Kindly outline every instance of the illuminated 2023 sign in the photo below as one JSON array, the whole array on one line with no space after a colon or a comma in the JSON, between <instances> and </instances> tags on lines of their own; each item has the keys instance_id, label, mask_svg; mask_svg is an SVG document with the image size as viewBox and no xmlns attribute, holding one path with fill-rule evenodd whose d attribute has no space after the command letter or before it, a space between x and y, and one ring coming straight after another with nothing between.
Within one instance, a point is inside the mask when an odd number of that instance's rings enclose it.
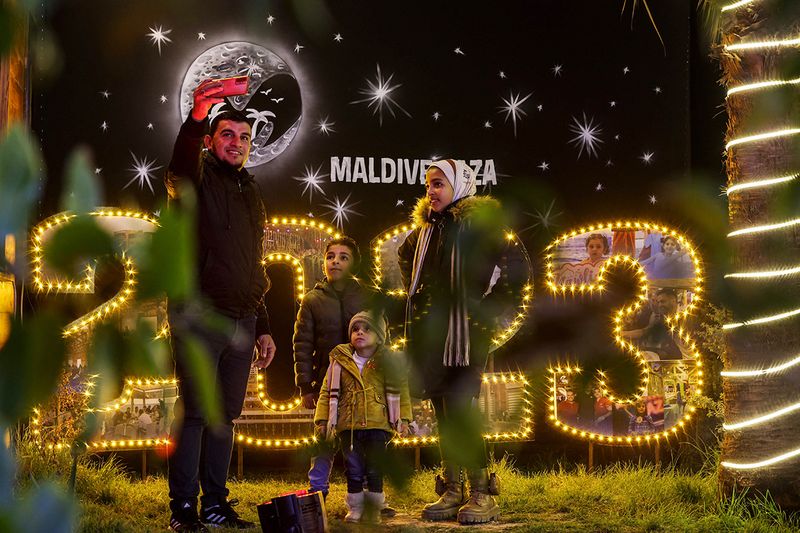
<instances>
[{"instance_id":1,"label":"illuminated 2023 sign","mask_svg":"<svg viewBox=\"0 0 800 533\"><path fill-rule=\"evenodd\" d=\"M640 282L635 301L616 311L612 336L621 350L640 364L639 392L626 398L614 395L610 376L598 372L595 388L589 392L576 390L572 378L581 371L578 365L560 365L551 369L550 419L567 434L612 444L645 442L675 434L685 425L694 409L690 397L701 392L702 374L700 357L685 323L699 301L702 288L699 256L685 237L665 227L647 223L615 223L593 226L564 235L547 249L546 286L556 295L574 297L603 292L607 273L614 269L632 270ZM121 396L101 407L101 433L89 444L93 449L144 448L168 444L168 428L178 390L172 376L157 378L129 377ZM312 443L313 412L302 408L297 395L284 399L272 398L267 390L268 372L253 371L243 414L236 426L237 441L265 448L291 448ZM308 282L321 277L325 243L339 233L323 223L299 217L280 217L266 221L267 243L263 259L265 266L281 265L291 269L294 299L298 306L304 293L312 288ZM489 441L523 440L532 437L533 404L528 378L522 373L487 373L479 402L487 420L484 436ZM73 217L67 213L49 218L32 230L33 286L41 291L88 293L94 290L94 269L90 263L81 279L69 280L51 276L43 262L43 251L50 234ZM492 349L499 348L521 328L533 298L532 266L523 245L512 231L505 231L509 250L523 259L527 275L516 292L519 301L498 318ZM112 320L123 311L134 296L136 275L134 260L126 255L126 244L119 245L125 278L118 294L64 328L64 336L88 336L97 321ZM404 297L396 273L396 251L414 227L402 224L380 233L372 242L375 283L388 287L393 296ZM140 213L101 208L93 213L113 236L146 235L157 229L157 219ZM436 443L436 432L425 432L424 426L433 413L425 403L417 403L414 410L420 433L405 439L395 438L395 444L420 445ZM150 315L163 336L168 330L164 316ZM43 416L38 412L33 423L41 425ZM50 440L50 447L64 445Z\"/></svg>"}]
</instances>

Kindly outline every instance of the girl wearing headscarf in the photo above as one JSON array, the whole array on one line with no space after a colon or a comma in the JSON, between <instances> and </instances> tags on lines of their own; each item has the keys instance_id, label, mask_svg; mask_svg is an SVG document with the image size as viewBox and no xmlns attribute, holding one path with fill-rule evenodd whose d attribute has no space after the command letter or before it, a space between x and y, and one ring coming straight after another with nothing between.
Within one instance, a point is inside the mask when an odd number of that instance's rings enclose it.
<instances>
[{"instance_id":1,"label":"girl wearing headscarf","mask_svg":"<svg viewBox=\"0 0 800 533\"><path fill-rule=\"evenodd\" d=\"M401 271L408 294L406 309L406 337L412 368L409 376L413 397L429 398L433 404L438 424L443 476L436 476L436 491L440 498L423 509L423 518L433 520L457 519L461 523L483 523L495 519L500 512L494 498L497 493L493 475L489 474L486 450L482 435L480 412L475 401L480 392L481 377L488 355L489 343L499 311L494 303L499 295L495 289L497 265L501 265L505 242L499 202L489 196L476 196L476 175L464 161L446 159L433 162L426 173L427 195L418 201L412 217L417 226L399 249ZM464 477L469 478L470 490L468 502L464 489Z\"/></svg>"}]
</instances>

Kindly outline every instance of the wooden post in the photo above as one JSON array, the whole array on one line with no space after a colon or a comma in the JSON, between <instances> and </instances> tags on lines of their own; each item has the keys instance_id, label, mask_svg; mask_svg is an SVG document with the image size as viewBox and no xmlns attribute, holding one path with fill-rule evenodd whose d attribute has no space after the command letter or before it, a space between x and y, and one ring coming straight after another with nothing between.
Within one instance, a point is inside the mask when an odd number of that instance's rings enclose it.
<instances>
[{"instance_id":1,"label":"wooden post","mask_svg":"<svg viewBox=\"0 0 800 533\"><path fill-rule=\"evenodd\" d=\"M661 463L660 450L660 445L659 441L656 441L655 444L654 452L655 458L655 464L656 470L660 470Z\"/></svg>"},{"instance_id":2,"label":"wooden post","mask_svg":"<svg viewBox=\"0 0 800 533\"><path fill-rule=\"evenodd\" d=\"M415 471L417 471L421 470L421 449L418 445L414 450L414 457Z\"/></svg>"},{"instance_id":3,"label":"wooden post","mask_svg":"<svg viewBox=\"0 0 800 533\"><path fill-rule=\"evenodd\" d=\"M243 453L244 447L240 442L237 446L237 479L242 481L243 477Z\"/></svg>"},{"instance_id":4,"label":"wooden post","mask_svg":"<svg viewBox=\"0 0 800 533\"><path fill-rule=\"evenodd\" d=\"M147 478L147 451L148 450L144 449L141 452L141 477L143 481Z\"/></svg>"},{"instance_id":5,"label":"wooden post","mask_svg":"<svg viewBox=\"0 0 800 533\"><path fill-rule=\"evenodd\" d=\"M594 469L594 446L593 441L589 440L588 457L588 471L589 473L593 473Z\"/></svg>"}]
</instances>

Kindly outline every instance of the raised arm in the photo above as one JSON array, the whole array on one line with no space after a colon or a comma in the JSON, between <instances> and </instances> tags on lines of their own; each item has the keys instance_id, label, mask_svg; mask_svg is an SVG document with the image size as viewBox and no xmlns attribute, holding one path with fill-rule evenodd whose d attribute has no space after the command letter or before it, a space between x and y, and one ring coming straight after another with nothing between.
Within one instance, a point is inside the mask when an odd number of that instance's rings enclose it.
<instances>
[{"instance_id":1,"label":"raised arm","mask_svg":"<svg viewBox=\"0 0 800 533\"><path fill-rule=\"evenodd\" d=\"M199 184L200 176L200 164L203 145L203 139L207 129L207 118L210 108L217 103L224 102L224 99L214 96L222 90L222 85L214 80L206 80L197 87L193 94L194 104L190 115L182 125L174 145L172 158L165 176L165 182L169 199L176 200L180 198L180 188L183 183Z\"/></svg>"}]
</instances>

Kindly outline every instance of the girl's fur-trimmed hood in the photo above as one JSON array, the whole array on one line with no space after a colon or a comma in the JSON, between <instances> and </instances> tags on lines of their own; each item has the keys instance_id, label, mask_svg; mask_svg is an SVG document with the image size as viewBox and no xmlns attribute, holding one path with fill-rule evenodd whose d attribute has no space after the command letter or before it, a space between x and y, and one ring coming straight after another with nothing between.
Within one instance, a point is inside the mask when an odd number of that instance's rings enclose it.
<instances>
[{"instance_id":1,"label":"girl's fur-trimmed hood","mask_svg":"<svg viewBox=\"0 0 800 533\"><path fill-rule=\"evenodd\" d=\"M490 210L500 210L500 202L491 196L483 195L474 195L462 199L447 209L456 221L466 220L479 211ZM426 195L418 200L411 216L411 221L418 226L420 226L427 222L428 215L430 210L430 200Z\"/></svg>"}]
</instances>

